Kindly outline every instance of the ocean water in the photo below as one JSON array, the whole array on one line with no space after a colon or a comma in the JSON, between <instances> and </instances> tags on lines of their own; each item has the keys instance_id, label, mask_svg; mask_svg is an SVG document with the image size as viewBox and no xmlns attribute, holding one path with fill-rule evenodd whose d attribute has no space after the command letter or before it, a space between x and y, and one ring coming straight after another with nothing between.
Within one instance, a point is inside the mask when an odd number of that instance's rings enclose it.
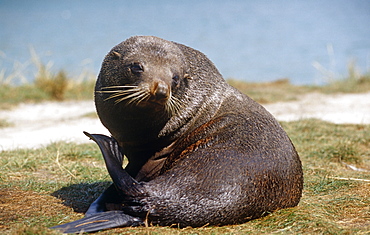
<instances>
[{"instance_id":1,"label":"ocean water","mask_svg":"<svg viewBox=\"0 0 370 235\"><path fill-rule=\"evenodd\" d=\"M328 77L340 78L346 76L348 63L354 60L361 73L370 72L370 0L328 0L324 1L272 0L247 1L243 0L190 0L186 1L168 0L147 1L143 0L117 0L109 1L87 0L40 0L36 1L24 0L0 0L0 68L6 75L12 72L14 64L18 64L17 68L24 67L22 73L31 81L35 72L30 64L30 48L34 49L44 63L51 61L55 70L63 69L72 75L80 73L84 68L98 74L104 56L113 46L133 35L153 35L188 45L203 52L213 61L224 77L257 82L288 78L295 84L319 84L325 82Z\"/></svg>"}]
</instances>

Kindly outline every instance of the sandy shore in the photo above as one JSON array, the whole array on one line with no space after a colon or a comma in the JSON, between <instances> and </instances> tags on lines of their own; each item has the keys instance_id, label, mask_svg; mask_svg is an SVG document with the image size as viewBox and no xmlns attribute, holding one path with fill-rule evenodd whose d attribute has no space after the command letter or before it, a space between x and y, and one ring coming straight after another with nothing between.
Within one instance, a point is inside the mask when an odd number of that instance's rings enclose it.
<instances>
[{"instance_id":1,"label":"sandy shore","mask_svg":"<svg viewBox=\"0 0 370 235\"><path fill-rule=\"evenodd\" d=\"M87 131L91 133L109 134L97 118L84 117L84 115L95 112L93 101L69 101L67 102L46 102L38 104L22 104L10 110L0 110L0 119L6 120L14 126L1 129L0 144L0 151L21 148L37 148L42 147L57 141L62 141L82 143L90 141L82 132ZM290 121L308 118L316 118L335 123L342 124L346 123L353 124L370 124L370 92L359 94L345 94L327 95L315 93L304 95L297 101L272 103L274 104L263 105L280 121Z\"/></svg>"}]
</instances>

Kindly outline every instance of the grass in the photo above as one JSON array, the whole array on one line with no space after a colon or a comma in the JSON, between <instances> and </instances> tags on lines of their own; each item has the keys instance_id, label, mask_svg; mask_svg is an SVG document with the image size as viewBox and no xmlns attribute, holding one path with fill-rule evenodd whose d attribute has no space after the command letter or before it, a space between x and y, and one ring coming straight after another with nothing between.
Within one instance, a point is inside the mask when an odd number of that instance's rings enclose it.
<instances>
[{"instance_id":1,"label":"grass","mask_svg":"<svg viewBox=\"0 0 370 235\"><path fill-rule=\"evenodd\" d=\"M73 100L92 99L96 76L85 70L78 75L71 78L63 69L54 73L51 62L44 64L34 50L31 47L30 51L31 57L30 62L25 64L15 63L14 68L9 75L5 75L5 68L0 69L0 109L8 108L23 102L41 102L47 100L54 100L58 101L67 100ZM341 79L329 79L325 85L318 86L310 85L304 85L300 86L291 84L289 79L282 79L270 82L261 83L247 82L231 79L227 79L228 83L245 93L260 103L268 103L280 101L289 101L298 99L303 94L311 92L317 92L329 94L334 93L357 93L370 91L370 73L361 74L356 68L354 63L348 64L348 75ZM37 71L31 84L26 77L22 72L28 69L33 69Z\"/></svg>"},{"instance_id":2,"label":"grass","mask_svg":"<svg viewBox=\"0 0 370 235\"><path fill-rule=\"evenodd\" d=\"M69 79L68 86L61 97L59 94L56 98L45 89L41 88L38 83L19 85L21 86L5 85L0 85L0 109L7 109L12 107L20 103L31 103L58 100L56 101L67 100L80 100L93 99L93 95L94 83L92 80L88 80L80 82L73 82Z\"/></svg>"},{"instance_id":3,"label":"grass","mask_svg":"<svg viewBox=\"0 0 370 235\"><path fill-rule=\"evenodd\" d=\"M52 63L43 64L37 54L31 49L31 62L28 62L24 65L15 65L13 71L11 71L9 75L5 75L5 68L0 69L0 109L10 108L20 103L40 102L50 100L54 101L71 100L77 100L92 99L95 82L95 75L85 70L72 78L64 70L60 70L55 73L52 68ZM36 70L33 82L29 83L27 78L23 73L24 70Z\"/></svg>"},{"instance_id":4,"label":"grass","mask_svg":"<svg viewBox=\"0 0 370 235\"><path fill-rule=\"evenodd\" d=\"M0 119L0 128L11 127L14 125L10 122L4 119Z\"/></svg>"},{"instance_id":5,"label":"grass","mask_svg":"<svg viewBox=\"0 0 370 235\"><path fill-rule=\"evenodd\" d=\"M303 163L305 179L305 185L302 199L299 206L274 212L263 218L251 221L244 224L219 227L189 228L182 229L166 227L157 227L121 228L104 231L99 234L228 234L269 234L273 233L294 234L367 234L370 230L370 125L338 125L316 120L302 120L302 121L282 123L295 145ZM93 144L87 144L77 145L68 143L55 143L44 148L33 150L22 149L11 151L0 152L0 233L9 234L54 234L47 227L81 218L91 202L109 185L110 179L97 146ZM369 171L356 171L349 169L348 165Z\"/></svg>"},{"instance_id":6,"label":"grass","mask_svg":"<svg viewBox=\"0 0 370 235\"><path fill-rule=\"evenodd\" d=\"M341 93L361 93L370 91L370 73L364 74L353 73L349 68L349 75L345 78L333 80L324 85L319 86L311 85L294 85L290 83L289 79L282 79L270 82L260 83L245 82L237 80L229 79L228 82L232 85L258 102L263 104L281 101L288 101L297 100L302 94L306 94L312 92L317 92L326 94Z\"/></svg>"}]
</instances>

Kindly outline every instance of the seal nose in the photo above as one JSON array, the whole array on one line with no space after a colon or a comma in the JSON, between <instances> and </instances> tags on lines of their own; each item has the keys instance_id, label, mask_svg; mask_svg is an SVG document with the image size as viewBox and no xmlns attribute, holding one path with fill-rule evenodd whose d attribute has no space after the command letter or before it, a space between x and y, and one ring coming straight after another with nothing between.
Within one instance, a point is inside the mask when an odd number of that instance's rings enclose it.
<instances>
[{"instance_id":1,"label":"seal nose","mask_svg":"<svg viewBox=\"0 0 370 235\"><path fill-rule=\"evenodd\" d=\"M154 81L153 84L151 91L153 98L154 99L158 101L165 100L169 97L170 91L168 86L165 82L161 81Z\"/></svg>"}]
</instances>

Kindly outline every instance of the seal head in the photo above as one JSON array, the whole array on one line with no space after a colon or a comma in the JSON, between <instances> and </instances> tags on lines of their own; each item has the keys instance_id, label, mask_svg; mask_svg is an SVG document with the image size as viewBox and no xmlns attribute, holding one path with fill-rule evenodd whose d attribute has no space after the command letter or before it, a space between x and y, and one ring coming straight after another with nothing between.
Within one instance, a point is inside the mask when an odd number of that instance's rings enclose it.
<instances>
[{"instance_id":1,"label":"seal head","mask_svg":"<svg viewBox=\"0 0 370 235\"><path fill-rule=\"evenodd\" d=\"M199 118L211 115L212 110L222 101L222 97L228 93L221 75L213 64L202 54L196 51L188 51L184 54L183 45L178 44L155 37L135 36L116 46L110 51L104 60L95 88L95 100L97 112L102 123L111 133L123 149L124 153L129 158L129 164L126 169L131 175L135 176L148 159L161 150L169 145L185 132L189 132L192 125L199 125ZM188 56L195 57L197 62L188 60ZM200 111L208 109L211 113ZM212 76L212 81L208 80Z\"/></svg>"}]
</instances>

